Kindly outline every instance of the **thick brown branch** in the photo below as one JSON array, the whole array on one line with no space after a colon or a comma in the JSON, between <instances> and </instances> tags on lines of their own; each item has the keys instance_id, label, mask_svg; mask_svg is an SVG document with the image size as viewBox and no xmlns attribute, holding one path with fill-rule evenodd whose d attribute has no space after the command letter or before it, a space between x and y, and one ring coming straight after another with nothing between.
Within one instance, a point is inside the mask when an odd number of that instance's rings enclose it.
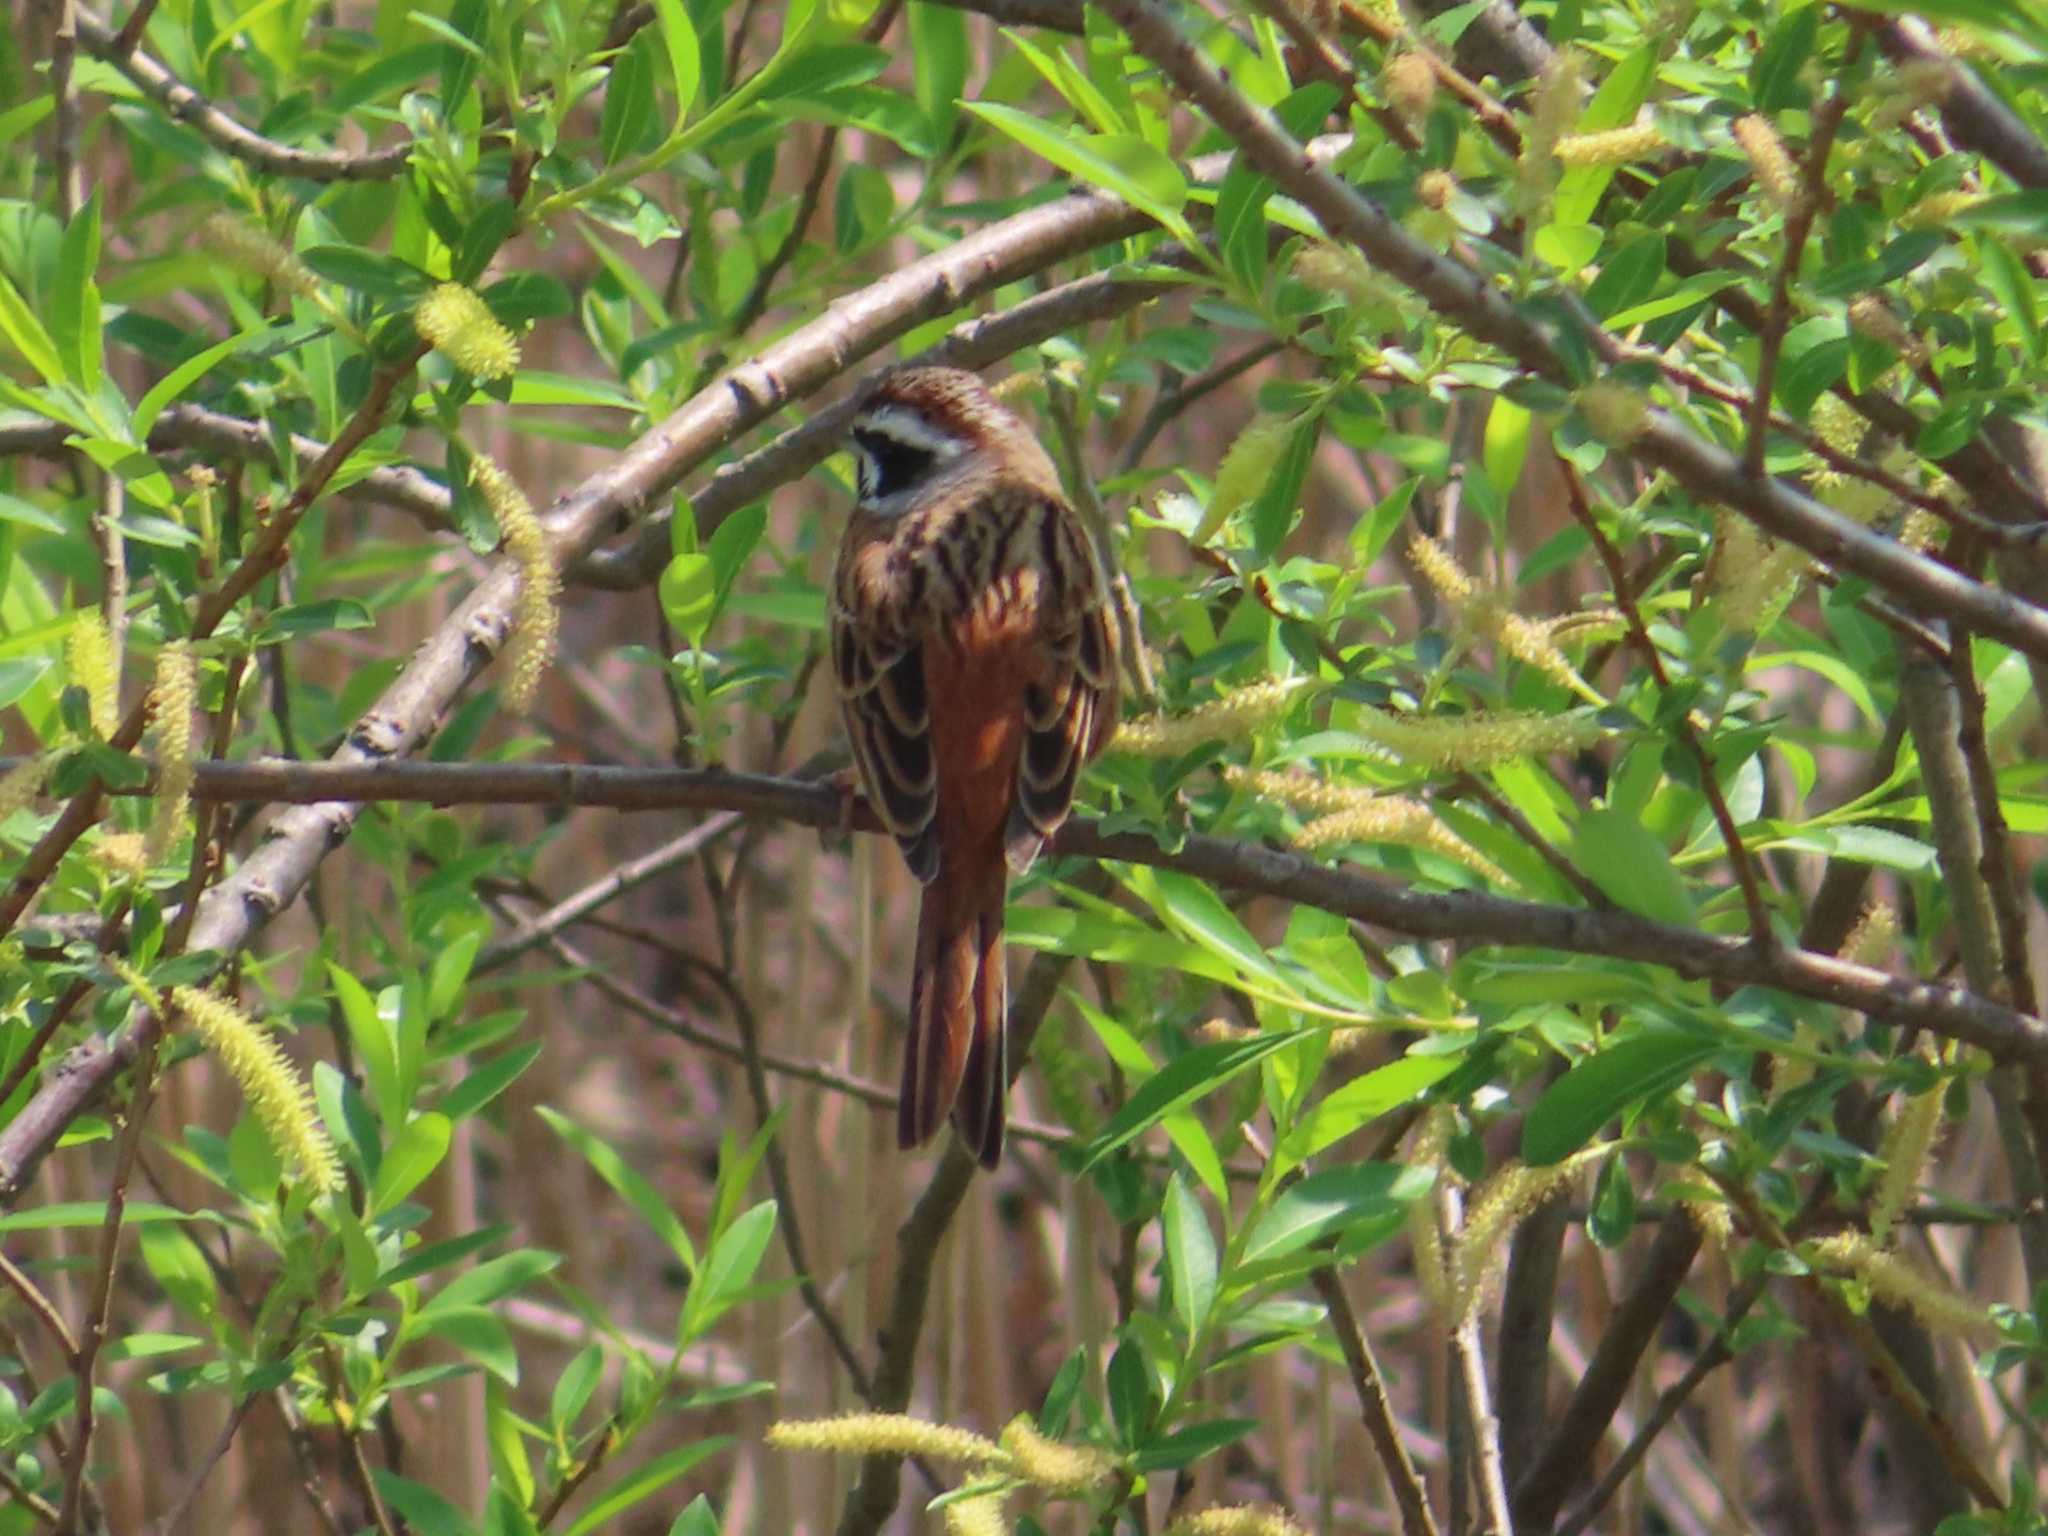
<instances>
[{"instance_id":1,"label":"thick brown branch","mask_svg":"<svg viewBox=\"0 0 2048 1536\"><path fill-rule=\"evenodd\" d=\"M1306 904L1416 938L1558 950L1636 960L1695 978L1776 988L1981 1046L1996 1059L2048 1063L2048 1024L1961 988L1889 974L1828 956L1795 949L1764 952L1744 940L1666 924L1625 911L1555 906L1469 892L1436 894L1402 889L1350 871L1319 865L1294 852L1196 834L1169 851L1139 833L1108 833L1092 820L1078 819L1064 826L1052 845L1056 852L1181 870L1230 889ZM361 800L602 806L625 810L730 810L824 829L842 825L843 793L829 784L715 770L612 768L569 764L303 763L266 760L198 764L195 798L279 801L334 811ZM193 947L224 924L216 908L249 900L247 889L225 884L207 897L194 930ZM13 1126L0 1135L0 1197L12 1189ZM856 820L860 831L878 830L870 815Z\"/></svg>"}]
</instances>

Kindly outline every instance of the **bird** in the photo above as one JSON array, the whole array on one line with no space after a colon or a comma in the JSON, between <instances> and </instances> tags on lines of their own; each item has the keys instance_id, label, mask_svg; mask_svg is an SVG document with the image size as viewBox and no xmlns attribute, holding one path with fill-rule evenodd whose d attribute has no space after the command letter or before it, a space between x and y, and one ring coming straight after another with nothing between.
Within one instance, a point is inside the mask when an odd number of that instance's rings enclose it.
<instances>
[{"instance_id":1,"label":"bird","mask_svg":"<svg viewBox=\"0 0 2048 1536\"><path fill-rule=\"evenodd\" d=\"M1001 1162L1008 1086L1004 914L1009 874L1024 872L1068 815L1082 768L1103 748L1116 723L1118 650L1095 543L1063 493L1056 467L1031 429L972 371L915 365L886 372L859 403L850 432L858 492L839 549L828 605L833 665L860 788L922 889L917 925L897 1126L899 1148L923 1146L950 1116L964 1147L987 1169Z\"/></svg>"}]
</instances>

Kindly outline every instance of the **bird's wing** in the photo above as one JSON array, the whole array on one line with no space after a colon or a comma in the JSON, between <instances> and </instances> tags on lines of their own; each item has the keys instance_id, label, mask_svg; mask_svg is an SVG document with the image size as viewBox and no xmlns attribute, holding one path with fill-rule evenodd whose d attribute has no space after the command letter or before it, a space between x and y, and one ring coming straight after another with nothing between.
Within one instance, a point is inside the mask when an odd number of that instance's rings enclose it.
<instances>
[{"instance_id":1,"label":"bird's wing","mask_svg":"<svg viewBox=\"0 0 2048 1536\"><path fill-rule=\"evenodd\" d=\"M1025 690L1026 733L1017 768L1016 796L1006 834L1007 859L1021 873L1068 815L1081 768L1100 751L1116 725L1117 649L1103 580L1078 519L1062 505L1050 504L1045 510L1053 525L1042 542L1048 556L1042 573L1041 628L1045 665L1041 680Z\"/></svg>"},{"instance_id":2,"label":"bird's wing","mask_svg":"<svg viewBox=\"0 0 2048 1536\"><path fill-rule=\"evenodd\" d=\"M921 643L897 637L882 638L835 603L830 624L833 659L843 710L863 789L885 827L893 834L914 877L927 884L937 876L940 862L935 823L937 784Z\"/></svg>"}]
</instances>

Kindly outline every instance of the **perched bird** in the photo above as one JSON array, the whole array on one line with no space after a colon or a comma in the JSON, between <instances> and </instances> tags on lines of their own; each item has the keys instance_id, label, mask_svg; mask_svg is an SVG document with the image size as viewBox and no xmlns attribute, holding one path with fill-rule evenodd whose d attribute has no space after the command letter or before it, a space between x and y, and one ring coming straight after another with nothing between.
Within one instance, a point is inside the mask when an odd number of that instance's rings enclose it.
<instances>
[{"instance_id":1,"label":"perched bird","mask_svg":"<svg viewBox=\"0 0 2048 1536\"><path fill-rule=\"evenodd\" d=\"M1009 871L1023 872L1068 814L1080 769L1105 743L1116 722L1116 651L1102 577L1088 533L1062 494L1054 466L1033 433L970 372L921 366L888 373L864 401L851 431L859 494L840 549L829 607L834 666L862 788L924 889L919 913L898 1126L903 1148L930 1140L949 1111L966 1147L988 1168L1001 1159L1007 1086L1004 909Z\"/></svg>"}]
</instances>

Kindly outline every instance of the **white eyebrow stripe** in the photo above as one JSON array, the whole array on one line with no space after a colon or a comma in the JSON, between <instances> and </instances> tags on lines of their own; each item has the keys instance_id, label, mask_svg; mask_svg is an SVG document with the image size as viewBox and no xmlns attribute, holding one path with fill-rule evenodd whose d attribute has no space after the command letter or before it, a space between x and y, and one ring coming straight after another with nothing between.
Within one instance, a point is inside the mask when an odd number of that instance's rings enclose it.
<instances>
[{"instance_id":1,"label":"white eyebrow stripe","mask_svg":"<svg viewBox=\"0 0 2048 1536\"><path fill-rule=\"evenodd\" d=\"M871 432L894 440L943 460L958 456L965 451L966 443L956 435L943 431L915 412L898 406L884 405L861 412L854 424L855 432Z\"/></svg>"}]
</instances>

